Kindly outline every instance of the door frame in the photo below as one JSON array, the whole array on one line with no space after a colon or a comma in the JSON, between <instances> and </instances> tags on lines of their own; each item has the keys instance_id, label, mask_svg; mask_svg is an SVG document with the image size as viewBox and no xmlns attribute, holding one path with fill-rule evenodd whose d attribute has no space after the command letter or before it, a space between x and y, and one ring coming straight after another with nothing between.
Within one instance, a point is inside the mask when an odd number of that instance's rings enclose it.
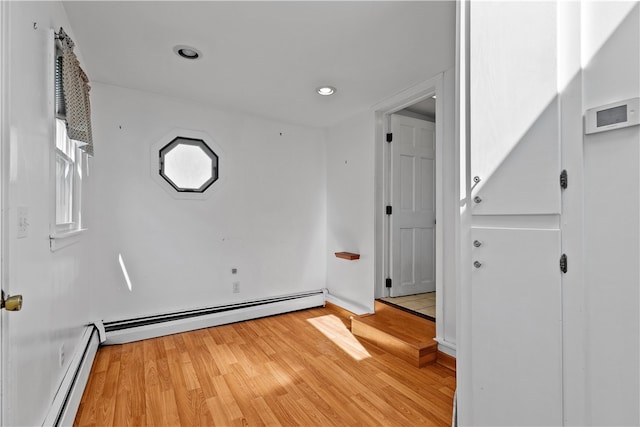
<instances>
[{"instance_id":1,"label":"door frame","mask_svg":"<svg viewBox=\"0 0 640 427\"><path fill-rule=\"evenodd\" d=\"M9 131L8 108L10 86L9 81L9 28L10 2L0 2L0 91L2 95L0 99L0 288L8 291L7 286L6 251L8 228L6 210L8 206L6 202L7 192L5 187L7 168L7 152L10 135ZM7 418L4 404L8 388L6 382L7 363L5 339L8 335L6 330L7 322L2 321L6 311L2 310L0 314L0 424L4 426Z\"/></svg>"},{"instance_id":2,"label":"door frame","mask_svg":"<svg viewBox=\"0 0 640 427\"><path fill-rule=\"evenodd\" d=\"M390 234L389 220L385 212L385 206L391 203L390 196L390 169L391 151L390 144L386 142L386 135L390 128L391 115L422 100L436 95L436 188L436 219L435 268L436 294L436 313L442 313L443 307L443 237L443 167L444 109L443 105L444 89L444 76L442 72L427 81L405 90L373 107L375 114L375 257L375 285L374 294L375 298L386 296L388 292L385 286L385 278L389 276L390 268L389 264ZM443 336L437 330L437 336Z\"/></svg>"}]
</instances>

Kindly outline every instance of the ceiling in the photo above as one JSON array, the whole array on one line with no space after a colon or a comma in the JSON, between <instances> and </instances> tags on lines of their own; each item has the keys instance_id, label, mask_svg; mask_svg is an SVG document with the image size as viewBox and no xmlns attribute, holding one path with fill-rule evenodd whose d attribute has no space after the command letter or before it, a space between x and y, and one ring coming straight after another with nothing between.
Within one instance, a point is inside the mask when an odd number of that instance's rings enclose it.
<instances>
[{"instance_id":1,"label":"ceiling","mask_svg":"<svg viewBox=\"0 0 640 427\"><path fill-rule=\"evenodd\" d=\"M238 1L148 1L136 2L68 1L64 3L85 70L92 81L152 92L229 110L238 111L294 124L318 127L331 126L407 88L424 81L454 65L455 2L411 1L317 1L258 2ZM202 52L202 57L194 61L184 60L173 52L174 45L191 45ZM315 88L324 84L336 86L336 94L326 97L316 95Z\"/></svg>"}]
</instances>

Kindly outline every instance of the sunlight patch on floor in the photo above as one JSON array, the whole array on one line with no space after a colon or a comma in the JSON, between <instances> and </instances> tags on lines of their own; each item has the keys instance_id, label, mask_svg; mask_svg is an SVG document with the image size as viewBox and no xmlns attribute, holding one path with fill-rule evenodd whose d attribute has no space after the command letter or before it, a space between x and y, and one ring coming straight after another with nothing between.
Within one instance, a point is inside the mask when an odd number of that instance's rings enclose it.
<instances>
[{"instance_id":1,"label":"sunlight patch on floor","mask_svg":"<svg viewBox=\"0 0 640 427\"><path fill-rule=\"evenodd\" d=\"M337 316L333 315L326 315L306 320L310 323L324 335L353 358L358 361L372 357Z\"/></svg>"}]
</instances>

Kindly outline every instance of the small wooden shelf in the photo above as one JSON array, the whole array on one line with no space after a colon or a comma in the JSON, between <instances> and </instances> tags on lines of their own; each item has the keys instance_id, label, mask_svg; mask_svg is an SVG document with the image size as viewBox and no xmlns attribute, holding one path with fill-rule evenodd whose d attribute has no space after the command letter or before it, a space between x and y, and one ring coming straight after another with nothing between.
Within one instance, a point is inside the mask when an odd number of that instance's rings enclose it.
<instances>
[{"instance_id":1,"label":"small wooden shelf","mask_svg":"<svg viewBox=\"0 0 640 427\"><path fill-rule=\"evenodd\" d=\"M348 260L356 260L360 258L360 254L353 253L347 252L336 252L335 255L336 257L341 258Z\"/></svg>"}]
</instances>

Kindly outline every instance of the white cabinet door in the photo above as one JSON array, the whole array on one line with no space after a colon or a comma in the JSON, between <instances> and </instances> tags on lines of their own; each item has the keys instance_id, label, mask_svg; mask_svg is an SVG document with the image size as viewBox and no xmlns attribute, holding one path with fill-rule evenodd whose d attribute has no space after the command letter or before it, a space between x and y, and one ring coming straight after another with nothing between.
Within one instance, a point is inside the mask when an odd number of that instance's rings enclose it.
<instances>
[{"instance_id":1,"label":"white cabinet door","mask_svg":"<svg viewBox=\"0 0 640 427\"><path fill-rule=\"evenodd\" d=\"M525 229L472 228L472 238L481 245L472 249L472 259L480 263L472 268L472 332L471 355L473 397L471 411L473 425L519 425L562 426L562 334L561 273L559 267L560 230Z\"/></svg>"},{"instance_id":2,"label":"white cabinet door","mask_svg":"<svg viewBox=\"0 0 640 427\"><path fill-rule=\"evenodd\" d=\"M558 184L560 170L560 158L557 62L557 6L555 2L519 2L470 2L470 66L471 176L481 179L474 187L473 194L482 200L473 204L473 215L560 214L560 196Z\"/></svg>"},{"instance_id":3,"label":"white cabinet door","mask_svg":"<svg viewBox=\"0 0 640 427\"><path fill-rule=\"evenodd\" d=\"M392 281L391 296L398 296L435 291L435 219L436 215L435 194L435 123L403 116L392 115L392 132L393 130L391 185L393 213L391 217L391 273Z\"/></svg>"},{"instance_id":4,"label":"white cabinet door","mask_svg":"<svg viewBox=\"0 0 640 427\"><path fill-rule=\"evenodd\" d=\"M559 267L561 252L561 193L559 178L561 170L558 83L558 2L470 2L470 145L471 178L478 177L478 182L472 183L471 220L471 241L465 242L471 250L471 281L466 296L470 298L469 343L469 373L459 384L470 389L470 395L464 415L465 422L475 425L563 425L562 352L562 274Z\"/></svg>"}]
</instances>

